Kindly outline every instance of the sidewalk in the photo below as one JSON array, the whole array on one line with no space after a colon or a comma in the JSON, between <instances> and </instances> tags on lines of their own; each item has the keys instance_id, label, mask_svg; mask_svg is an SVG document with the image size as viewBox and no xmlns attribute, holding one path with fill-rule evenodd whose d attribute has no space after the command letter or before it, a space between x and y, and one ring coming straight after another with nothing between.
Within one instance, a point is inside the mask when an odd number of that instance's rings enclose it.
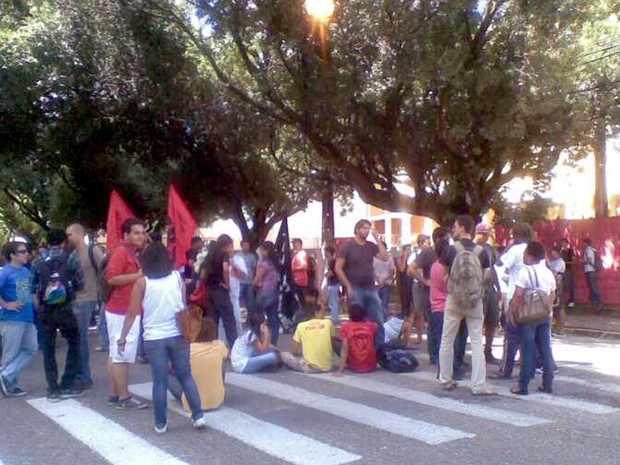
<instances>
[{"instance_id":1,"label":"sidewalk","mask_svg":"<svg viewBox=\"0 0 620 465\"><path fill-rule=\"evenodd\" d=\"M620 339L620 308L616 307L604 308L601 313L595 314L589 307L577 306L571 309L567 309L567 318L565 328L566 333L582 336L606 339Z\"/></svg>"}]
</instances>

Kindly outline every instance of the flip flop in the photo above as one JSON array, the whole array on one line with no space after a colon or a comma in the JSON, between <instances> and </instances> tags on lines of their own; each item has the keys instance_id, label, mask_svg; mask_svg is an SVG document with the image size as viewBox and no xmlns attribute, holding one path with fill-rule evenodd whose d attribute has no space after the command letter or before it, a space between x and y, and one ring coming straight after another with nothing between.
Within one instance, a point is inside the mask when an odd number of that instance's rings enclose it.
<instances>
[{"instance_id":1,"label":"flip flop","mask_svg":"<svg viewBox=\"0 0 620 465\"><path fill-rule=\"evenodd\" d=\"M451 391L457 388L458 387L458 383L455 381L449 381L445 383L444 382L443 389L446 391Z\"/></svg>"},{"instance_id":2,"label":"flip flop","mask_svg":"<svg viewBox=\"0 0 620 465\"><path fill-rule=\"evenodd\" d=\"M475 396L494 396L498 395L497 392L493 391L492 389L487 387L480 391L475 392L473 391L472 390L472 395Z\"/></svg>"}]
</instances>

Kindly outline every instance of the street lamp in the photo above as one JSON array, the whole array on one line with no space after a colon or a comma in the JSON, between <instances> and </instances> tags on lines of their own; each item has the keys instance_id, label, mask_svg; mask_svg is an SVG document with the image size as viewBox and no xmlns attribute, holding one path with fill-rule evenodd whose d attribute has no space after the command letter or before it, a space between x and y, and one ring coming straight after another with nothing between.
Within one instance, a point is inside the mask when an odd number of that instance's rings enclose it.
<instances>
[{"instance_id":1,"label":"street lamp","mask_svg":"<svg viewBox=\"0 0 620 465\"><path fill-rule=\"evenodd\" d=\"M333 0L305 0L305 7L308 14L315 19L323 23L329 21L334 12L335 5Z\"/></svg>"}]
</instances>

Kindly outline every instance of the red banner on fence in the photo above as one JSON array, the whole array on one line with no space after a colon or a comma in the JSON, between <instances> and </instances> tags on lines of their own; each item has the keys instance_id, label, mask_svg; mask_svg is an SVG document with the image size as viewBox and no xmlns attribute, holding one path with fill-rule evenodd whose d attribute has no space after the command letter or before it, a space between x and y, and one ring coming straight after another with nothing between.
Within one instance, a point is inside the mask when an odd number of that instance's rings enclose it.
<instances>
[{"instance_id":1,"label":"red banner on fence","mask_svg":"<svg viewBox=\"0 0 620 465\"><path fill-rule=\"evenodd\" d=\"M603 262L604 270L597 274L604 304L620 305L620 216L619 217L605 218L581 220L556 220L537 223L534 226L536 237L546 248L548 252L553 246L558 245L561 238L566 238L577 255L581 260L585 248L583 242L584 238L590 238L594 247L598 249ZM588 289L583 270L583 265L578 263L575 267L575 275L576 297L577 303L589 303ZM506 245L509 241L509 231L500 227L496 227L496 240L499 245Z\"/></svg>"}]
</instances>

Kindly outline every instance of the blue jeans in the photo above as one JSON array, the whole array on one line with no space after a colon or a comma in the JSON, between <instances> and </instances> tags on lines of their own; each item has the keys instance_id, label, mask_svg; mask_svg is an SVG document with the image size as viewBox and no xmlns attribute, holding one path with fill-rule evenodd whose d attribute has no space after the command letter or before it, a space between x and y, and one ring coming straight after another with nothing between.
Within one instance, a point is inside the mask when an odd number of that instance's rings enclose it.
<instances>
[{"instance_id":1,"label":"blue jeans","mask_svg":"<svg viewBox=\"0 0 620 465\"><path fill-rule=\"evenodd\" d=\"M587 280L589 291L590 298L590 302L595 305L602 305L602 300L599 288L597 279L596 272L592 271L593 272L586 272L585 275Z\"/></svg>"},{"instance_id":2,"label":"blue jeans","mask_svg":"<svg viewBox=\"0 0 620 465\"><path fill-rule=\"evenodd\" d=\"M252 283L241 283L240 288L240 301L245 302L248 312L253 311L255 306L255 299L254 288Z\"/></svg>"},{"instance_id":3,"label":"blue jeans","mask_svg":"<svg viewBox=\"0 0 620 465\"><path fill-rule=\"evenodd\" d=\"M381 302L382 309L383 315L384 320L387 320L388 315L389 311L389 305L391 286L386 284L378 288L378 295Z\"/></svg>"},{"instance_id":4,"label":"blue jeans","mask_svg":"<svg viewBox=\"0 0 620 465\"><path fill-rule=\"evenodd\" d=\"M100 337L101 346L105 349L109 349L109 339L106 319L105 316L105 305L102 303L99 310L99 319L97 327Z\"/></svg>"},{"instance_id":5,"label":"blue jeans","mask_svg":"<svg viewBox=\"0 0 620 465\"><path fill-rule=\"evenodd\" d=\"M340 285L332 285L328 287L328 304L330 311L331 318L334 324L336 324L339 322L340 306L339 294L340 292Z\"/></svg>"},{"instance_id":6,"label":"blue jeans","mask_svg":"<svg viewBox=\"0 0 620 465\"><path fill-rule=\"evenodd\" d=\"M96 309L97 303L96 301L87 301L83 302L73 302L73 312L76 318L77 322L80 340L80 365L76 379L83 381L92 381L89 363L88 329L90 324L91 317Z\"/></svg>"},{"instance_id":7,"label":"blue jeans","mask_svg":"<svg viewBox=\"0 0 620 465\"><path fill-rule=\"evenodd\" d=\"M535 368L537 350L542 360L543 368L543 386L546 388L552 388L554 363L552 355L550 329L551 319L549 317L540 323L529 325L520 325L523 345L523 359L521 365L519 379L519 388L524 391L528 391L528 386Z\"/></svg>"},{"instance_id":8,"label":"blue jeans","mask_svg":"<svg viewBox=\"0 0 620 465\"><path fill-rule=\"evenodd\" d=\"M11 389L17 386L19 375L38 350L37 333L35 326L31 322L13 321L5 321L0 321L0 338L2 345L2 357L0 365L1 374L5 382L7 388Z\"/></svg>"},{"instance_id":9,"label":"blue jeans","mask_svg":"<svg viewBox=\"0 0 620 465\"><path fill-rule=\"evenodd\" d=\"M376 289L372 288L354 288L354 301L352 302L360 305L365 309L370 320L376 322L378 326L375 339L375 347L378 347L384 343L384 330L383 326L384 322L382 307L382 305Z\"/></svg>"},{"instance_id":10,"label":"blue jeans","mask_svg":"<svg viewBox=\"0 0 620 465\"><path fill-rule=\"evenodd\" d=\"M267 317L271 333L271 345L277 345L279 333L280 323L278 316L278 290L272 290L270 291L260 291L257 296L255 303L255 311L264 313Z\"/></svg>"},{"instance_id":11,"label":"blue jeans","mask_svg":"<svg viewBox=\"0 0 620 465\"><path fill-rule=\"evenodd\" d=\"M501 370L504 378L511 379L514 368L516 354L522 342L522 327L518 325L513 324L507 316L504 323L505 336L504 349L504 353Z\"/></svg>"},{"instance_id":12,"label":"blue jeans","mask_svg":"<svg viewBox=\"0 0 620 465\"><path fill-rule=\"evenodd\" d=\"M253 355L249 358L247 364L241 372L245 374L250 374L259 372L271 365L275 365L278 361L278 357L276 352L272 349L269 349L267 352L260 354Z\"/></svg>"},{"instance_id":13,"label":"blue jeans","mask_svg":"<svg viewBox=\"0 0 620 465\"><path fill-rule=\"evenodd\" d=\"M170 362L175 376L179 382L185 394L192 412L192 418L195 420L203 416L199 394L195 383L191 375L189 345L182 336L177 336L158 340L144 341L144 347L152 370L153 382L152 394L154 406L155 421L156 425L166 425L167 419L168 362Z\"/></svg>"}]
</instances>

